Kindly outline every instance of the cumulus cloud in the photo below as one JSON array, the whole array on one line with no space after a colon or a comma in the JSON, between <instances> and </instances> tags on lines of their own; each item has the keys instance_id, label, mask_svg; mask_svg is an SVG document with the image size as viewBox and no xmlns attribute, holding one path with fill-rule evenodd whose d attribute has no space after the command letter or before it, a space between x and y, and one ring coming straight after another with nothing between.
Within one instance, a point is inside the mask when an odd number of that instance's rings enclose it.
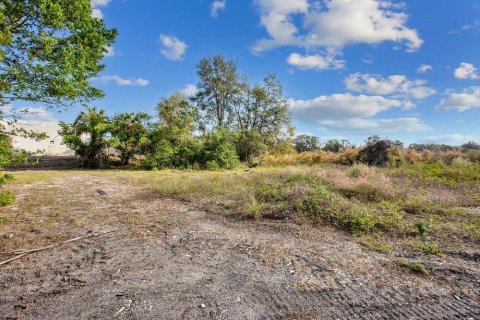
<instances>
[{"instance_id":1,"label":"cumulus cloud","mask_svg":"<svg viewBox=\"0 0 480 320\"><path fill-rule=\"evenodd\" d=\"M423 138L417 140L421 143L430 144L445 144L452 145L456 146L461 145L470 141L479 141L479 137L478 136L476 137L471 135L455 134L449 134L445 135L431 136Z\"/></svg>"},{"instance_id":2,"label":"cumulus cloud","mask_svg":"<svg viewBox=\"0 0 480 320\"><path fill-rule=\"evenodd\" d=\"M103 19L104 17L103 13L100 8L100 7L104 7L108 5L111 1L112 0L91 0L92 12L92 16L98 19Z\"/></svg>"},{"instance_id":3,"label":"cumulus cloud","mask_svg":"<svg viewBox=\"0 0 480 320\"><path fill-rule=\"evenodd\" d=\"M372 118L382 112L395 108L405 108L405 102L394 99L390 99L380 96L354 95L348 93L344 94L335 94L328 96L322 96L309 100L292 100L290 103L290 109L294 118L303 121L322 125L326 128L339 131L379 133L403 132L424 131L430 128L419 119L414 117L408 117L392 119L376 119Z\"/></svg>"},{"instance_id":4,"label":"cumulus cloud","mask_svg":"<svg viewBox=\"0 0 480 320\"><path fill-rule=\"evenodd\" d=\"M187 97L191 97L195 95L198 91L198 87L196 85L192 84L188 84L181 90L180 91L183 95Z\"/></svg>"},{"instance_id":5,"label":"cumulus cloud","mask_svg":"<svg viewBox=\"0 0 480 320\"><path fill-rule=\"evenodd\" d=\"M260 53L279 46L299 46L307 48L331 48L339 50L348 45L363 43L374 45L386 41L401 42L406 43L407 51L415 51L422 45L423 41L416 30L407 27L408 16L400 10L404 9L389 1L381 0L333 0L317 2L310 5L307 0L288 1L282 0L256 0L261 15L261 23L265 28L270 38L258 40L253 48L253 52ZM295 21L302 21L296 25ZM294 21L297 16L301 18ZM297 25L302 25L301 29Z\"/></svg>"},{"instance_id":6,"label":"cumulus cloud","mask_svg":"<svg viewBox=\"0 0 480 320\"><path fill-rule=\"evenodd\" d=\"M454 74L455 78L460 79L479 79L480 77L477 72L477 69L473 64L462 62L459 67L455 69Z\"/></svg>"},{"instance_id":7,"label":"cumulus cloud","mask_svg":"<svg viewBox=\"0 0 480 320\"><path fill-rule=\"evenodd\" d=\"M160 40L163 47L161 51L162 55L167 59L175 61L182 60L185 53L188 47L186 43L173 36L166 35L161 33Z\"/></svg>"},{"instance_id":8,"label":"cumulus cloud","mask_svg":"<svg viewBox=\"0 0 480 320\"><path fill-rule=\"evenodd\" d=\"M424 74L433 70L433 67L429 65L425 64L421 64L417 70L417 73L422 74Z\"/></svg>"},{"instance_id":9,"label":"cumulus cloud","mask_svg":"<svg viewBox=\"0 0 480 320\"><path fill-rule=\"evenodd\" d=\"M346 88L351 91L359 92L377 95L384 95L407 99L417 99L417 100L426 98L436 93L436 92L433 88L425 86L427 82L426 80L410 80L404 75L394 75L384 78L378 75L356 73L348 76L345 80Z\"/></svg>"},{"instance_id":10,"label":"cumulus cloud","mask_svg":"<svg viewBox=\"0 0 480 320\"><path fill-rule=\"evenodd\" d=\"M446 98L442 100L436 109L442 111L451 110L455 110L461 112L474 108L480 108L480 87L476 86L464 90L463 92L447 91Z\"/></svg>"},{"instance_id":11,"label":"cumulus cloud","mask_svg":"<svg viewBox=\"0 0 480 320\"><path fill-rule=\"evenodd\" d=\"M351 119L336 121L325 121L324 125L330 129L341 131L347 131L364 134L370 134L375 133L386 134L404 132L410 133L411 132L420 132L427 131L431 129L428 125L421 121L421 119L413 117L404 117L406 118L382 119Z\"/></svg>"},{"instance_id":12,"label":"cumulus cloud","mask_svg":"<svg viewBox=\"0 0 480 320\"><path fill-rule=\"evenodd\" d=\"M216 18L218 15L219 11L227 9L226 8L226 0L215 0L217 1L213 1L210 12L212 17Z\"/></svg>"},{"instance_id":13,"label":"cumulus cloud","mask_svg":"<svg viewBox=\"0 0 480 320\"><path fill-rule=\"evenodd\" d=\"M287 62L291 65L303 70L314 70L339 69L343 69L345 66L345 61L336 59L334 54L328 54L324 56L316 54L317 55L302 55L297 53L293 53L287 58Z\"/></svg>"},{"instance_id":14,"label":"cumulus cloud","mask_svg":"<svg viewBox=\"0 0 480 320\"><path fill-rule=\"evenodd\" d=\"M118 86L135 86L144 87L148 85L150 81L140 78L136 79L130 78L123 78L117 75L106 75L99 78L99 80L103 83L115 82Z\"/></svg>"}]
</instances>

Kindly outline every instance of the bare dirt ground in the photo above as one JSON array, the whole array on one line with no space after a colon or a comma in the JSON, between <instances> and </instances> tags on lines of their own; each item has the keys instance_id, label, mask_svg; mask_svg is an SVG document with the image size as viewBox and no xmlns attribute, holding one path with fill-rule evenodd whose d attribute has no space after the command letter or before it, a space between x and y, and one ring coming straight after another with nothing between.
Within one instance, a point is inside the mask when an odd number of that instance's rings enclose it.
<instances>
[{"instance_id":1,"label":"bare dirt ground","mask_svg":"<svg viewBox=\"0 0 480 320\"><path fill-rule=\"evenodd\" d=\"M367 250L353 237L329 226L296 225L292 223L247 221L210 213L196 208L194 204L160 197L151 190L133 186L124 181L97 173L83 172L61 173L51 180L16 185L13 189L18 198L16 206L0 210L8 220L0 226L0 251L7 252L18 249L39 247L95 232L116 231L107 235L87 239L29 255L0 267L0 319L337 319L480 319L480 263L478 258L449 255L420 259L431 271L429 275L418 275L398 265L398 257ZM2 260L12 257L3 253Z\"/></svg>"}]
</instances>

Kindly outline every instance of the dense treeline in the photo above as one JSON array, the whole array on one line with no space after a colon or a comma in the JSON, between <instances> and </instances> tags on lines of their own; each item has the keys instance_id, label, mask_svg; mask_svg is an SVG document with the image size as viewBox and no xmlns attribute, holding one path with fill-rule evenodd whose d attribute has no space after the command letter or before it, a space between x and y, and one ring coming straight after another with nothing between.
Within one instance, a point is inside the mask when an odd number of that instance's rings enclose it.
<instances>
[{"instance_id":1,"label":"dense treeline","mask_svg":"<svg viewBox=\"0 0 480 320\"><path fill-rule=\"evenodd\" d=\"M191 97L176 93L158 103L155 118L143 113L122 113L109 118L102 109L90 108L80 114L72 124L62 123L60 133L64 141L82 160L86 167L95 168L103 167L107 160L109 149L114 149L122 165L131 164L133 160L145 168L190 168L213 169L221 168L230 169L235 167L242 161L256 166L260 156L266 152L293 152L292 142L293 128L288 110L288 100L284 98L281 84L274 75L267 75L261 84L250 84L245 77L240 75L236 62L218 55L200 60L197 72L199 78L198 91Z\"/></svg>"},{"instance_id":2,"label":"dense treeline","mask_svg":"<svg viewBox=\"0 0 480 320\"><path fill-rule=\"evenodd\" d=\"M302 134L293 138L294 130L288 110L288 100L283 96L282 85L274 75L267 75L261 84L250 84L245 77L240 75L236 62L218 55L202 59L197 67L198 83L196 93L192 96L176 93L158 103L154 117L144 113L125 113L109 116L102 110L87 108L72 124L62 123L60 132L66 145L72 149L82 159L84 167L103 168L109 159L116 158L120 165L134 165L149 169L175 168L182 169L233 169L242 162L254 167L259 164L266 154L282 154L326 152L308 156L303 158L332 159L343 164L362 162L371 164L411 162L415 159L428 158L430 153L480 151L480 145L472 141L459 147L430 144L412 144L405 151L403 142L374 135L367 138L360 148L344 139L331 139L321 144L318 137Z\"/></svg>"}]
</instances>

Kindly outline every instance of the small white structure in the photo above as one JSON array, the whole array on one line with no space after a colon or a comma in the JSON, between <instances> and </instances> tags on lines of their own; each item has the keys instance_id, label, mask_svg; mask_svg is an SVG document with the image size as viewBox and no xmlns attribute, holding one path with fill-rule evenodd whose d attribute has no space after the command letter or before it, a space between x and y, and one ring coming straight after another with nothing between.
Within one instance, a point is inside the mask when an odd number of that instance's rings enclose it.
<instances>
[{"instance_id":1,"label":"small white structure","mask_svg":"<svg viewBox=\"0 0 480 320\"><path fill-rule=\"evenodd\" d=\"M48 138L40 141L36 141L32 139L28 139L21 137L13 137L13 146L18 149L23 149L32 152L36 152L40 150L39 154L50 156L73 156L74 152L62 143L62 137L57 133L60 128L57 122L47 122L37 121L17 120L19 121L12 126L19 128L23 128L26 130L33 131L37 133L41 133L43 132L47 134ZM4 121L3 123L7 128L9 127Z\"/></svg>"}]
</instances>

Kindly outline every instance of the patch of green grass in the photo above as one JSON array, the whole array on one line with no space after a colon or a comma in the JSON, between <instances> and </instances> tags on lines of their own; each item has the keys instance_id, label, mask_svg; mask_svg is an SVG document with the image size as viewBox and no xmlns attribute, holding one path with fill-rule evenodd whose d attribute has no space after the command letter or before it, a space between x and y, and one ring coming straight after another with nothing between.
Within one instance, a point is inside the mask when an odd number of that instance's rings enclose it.
<instances>
[{"instance_id":1,"label":"patch of green grass","mask_svg":"<svg viewBox=\"0 0 480 320\"><path fill-rule=\"evenodd\" d=\"M3 224L7 223L8 219L7 217L0 216L0 225Z\"/></svg>"},{"instance_id":2,"label":"patch of green grass","mask_svg":"<svg viewBox=\"0 0 480 320\"><path fill-rule=\"evenodd\" d=\"M438 160L434 159L432 161L410 164L404 164L398 171L405 173L409 176L412 177L420 178L436 182L451 184L466 182L480 182L480 163L460 162L454 162L451 164L445 164Z\"/></svg>"},{"instance_id":3,"label":"patch of green grass","mask_svg":"<svg viewBox=\"0 0 480 320\"><path fill-rule=\"evenodd\" d=\"M364 236L364 237L360 239L361 243L366 246L369 250L372 250L385 253L389 253L394 249L393 245L389 242L385 240L384 240L382 236L377 234L373 234L375 235Z\"/></svg>"},{"instance_id":4,"label":"patch of green grass","mask_svg":"<svg viewBox=\"0 0 480 320\"><path fill-rule=\"evenodd\" d=\"M426 268L422 263L416 262L411 262L413 263L407 262L409 261L405 259L401 259L399 263L400 265L401 266L408 269L413 272L425 275L426 274L428 274L428 270Z\"/></svg>"},{"instance_id":5,"label":"patch of green grass","mask_svg":"<svg viewBox=\"0 0 480 320\"><path fill-rule=\"evenodd\" d=\"M416 229L416 230L420 236L424 236L428 233L428 229L427 224L423 221L417 221L415 225Z\"/></svg>"},{"instance_id":6,"label":"patch of green grass","mask_svg":"<svg viewBox=\"0 0 480 320\"><path fill-rule=\"evenodd\" d=\"M31 171L17 172L13 173L14 184L28 184L36 182L49 180L58 177L66 173L63 171L57 171L51 170L49 171Z\"/></svg>"},{"instance_id":7,"label":"patch of green grass","mask_svg":"<svg viewBox=\"0 0 480 320\"><path fill-rule=\"evenodd\" d=\"M262 218L264 207L265 209L265 204L259 202L254 198L256 197L251 197L250 201L249 201L245 204L245 208L246 216L250 218L252 218L256 220L260 220Z\"/></svg>"},{"instance_id":8,"label":"patch of green grass","mask_svg":"<svg viewBox=\"0 0 480 320\"><path fill-rule=\"evenodd\" d=\"M411 248L417 251L420 251L426 254L430 255L434 255L438 256L443 254L442 253L440 247L438 244L432 241L422 242L418 240L413 240L411 243Z\"/></svg>"},{"instance_id":9,"label":"patch of green grass","mask_svg":"<svg viewBox=\"0 0 480 320\"><path fill-rule=\"evenodd\" d=\"M5 192L0 192L0 205L1 207L11 205L15 203L16 197L13 193L7 191Z\"/></svg>"}]
</instances>

